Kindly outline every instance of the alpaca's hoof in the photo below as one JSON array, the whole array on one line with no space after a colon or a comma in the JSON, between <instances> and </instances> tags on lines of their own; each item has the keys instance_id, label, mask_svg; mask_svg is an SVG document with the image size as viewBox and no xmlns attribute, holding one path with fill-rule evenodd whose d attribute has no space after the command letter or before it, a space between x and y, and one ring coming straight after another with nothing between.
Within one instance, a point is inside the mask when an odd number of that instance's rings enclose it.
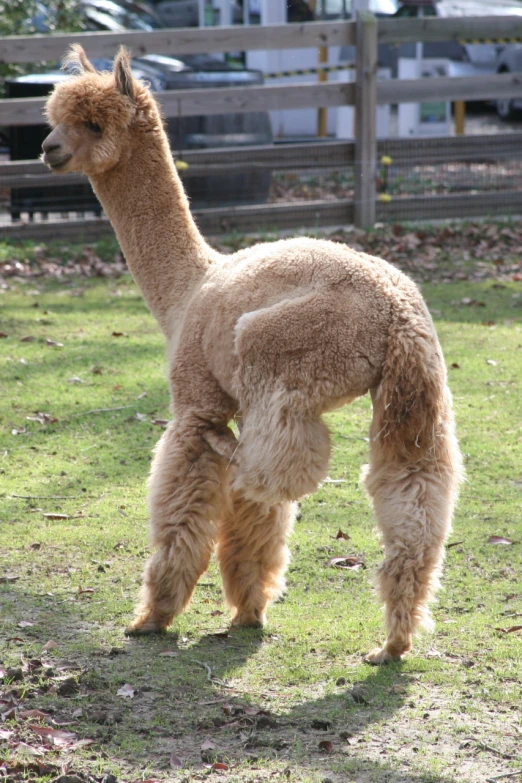
<instances>
[{"instance_id":1,"label":"alpaca's hoof","mask_svg":"<svg viewBox=\"0 0 522 783\"><path fill-rule=\"evenodd\" d=\"M166 629L165 625L160 624L157 620L151 617L146 618L139 618L134 621L126 628L124 632L126 636L137 636L151 634L162 634L166 633Z\"/></svg>"},{"instance_id":2,"label":"alpaca's hoof","mask_svg":"<svg viewBox=\"0 0 522 783\"><path fill-rule=\"evenodd\" d=\"M258 629L263 628L266 619L264 614L256 611L243 611L245 612L238 611L232 620L231 624L233 627L254 628Z\"/></svg>"},{"instance_id":3,"label":"alpaca's hoof","mask_svg":"<svg viewBox=\"0 0 522 783\"><path fill-rule=\"evenodd\" d=\"M386 647L380 648L376 648L367 654L364 658L364 662L376 666L385 665L395 661L401 660L402 655L395 655L391 654Z\"/></svg>"}]
</instances>

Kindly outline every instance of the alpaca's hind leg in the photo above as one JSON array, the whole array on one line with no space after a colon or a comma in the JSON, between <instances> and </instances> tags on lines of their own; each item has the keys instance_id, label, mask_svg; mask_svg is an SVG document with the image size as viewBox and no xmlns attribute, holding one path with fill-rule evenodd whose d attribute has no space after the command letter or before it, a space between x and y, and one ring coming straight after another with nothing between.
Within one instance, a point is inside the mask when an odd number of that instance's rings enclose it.
<instances>
[{"instance_id":1,"label":"alpaca's hind leg","mask_svg":"<svg viewBox=\"0 0 522 783\"><path fill-rule=\"evenodd\" d=\"M295 503L282 503L270 507L246 499L236 492L232 492L229 504L221 520L219 528L217 552L223 579L226 601L234 610L233 625L261 627L264 623L267 606L283 593L285 585L284 575L289 559L287 540L292 528L295 515Z\"/></svg>"},{"instance_id":2,"label":"alpaca's hind leg","mask_svg":"<svg viewBox=\"0 0 522 783\"><path fill-rule=\"evenodd\" d=\"M374 650L365 659L371 664L381 664L399 658L411 648L413 634L419 625L430 626L428 604L438 586L438 580L444 555L444 545L451 528L451 520L460 474L460 460L456 443L434 448L437 453L414 464L394 464L381 460L375 447L370 469L365 482L373 503L385 550L385 559L378 572L378 586L380 597L385 602L388 637L383 648Z\"/></svg>"},{"instance_id":3,"label":"alpaca's hind leg","mask_svg":"<svg viewBox=\"0 0 522 783\"><path fill-rule=\"evenodd\" d=\"M217 520L221 510L222 482L225 463L202 438L201 421L194 423L181 418L169 426L158 445L153 463L149 488L149 506L151 522L151 542L156 550L146 565L140 604L137 609L135 619L128 628L128 633L148 633L164 630L189 602L198 578L206 570L215 541Z\"/></svg>"}]
</instances>

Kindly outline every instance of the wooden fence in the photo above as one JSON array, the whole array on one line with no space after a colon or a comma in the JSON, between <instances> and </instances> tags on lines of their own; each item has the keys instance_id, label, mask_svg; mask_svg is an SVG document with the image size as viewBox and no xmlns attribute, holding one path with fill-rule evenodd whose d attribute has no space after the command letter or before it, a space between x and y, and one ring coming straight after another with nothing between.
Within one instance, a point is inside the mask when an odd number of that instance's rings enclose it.
<instances>
[{"instance_id":1,"label":"wooden fence","mask_svg":"<svg viewBox=\"0 0 522 783\"><path fill-rule=\"evenodd\" d=\"M361 227L370 227L378 219L413 219L432 216L436 200L438 216L483 215L505 210L506 194L439 196L424 200L403 198L382 204L375 189L379 157L392 149L394 162L423 147L433 149L433 140L376 141L376 105L433 100L462 100L522 98L522 74L513 73L479 77L377 81L377 51L379 43L401 43L422 41L522 40L522 17L390 19L377 21L371 13L361 13L356 21L320 22L275 26L161 30L153 32L93 33L16 36L0 39L0 62L20 63L58 60L71 42L81 42L90 56L113 56L119 44L126 44L136 55L150 53L183 55L188 53L356 45L356 79L354 83L317 83L282 86L265 86L167 91L156 94L166 116L188 116L310 107L355 106L356 134L355 143L329 142L318 145L291 145L187 151L184 156L190 165L187 176L230 171L231 167L287 169L354 166L355 172L354 200L303 202L207 209L197 212L202 229L214 233L223 230L354 223ZM486 150L489 158L506 155L507 147L517 156L515 141L505 142L503 136L494 136L476 143L468 137L441 139L438 148L446 157L463 155L467 160L482 159ZM53 188L57 180L38 162L13 161L0 164L0 188L32 186ZM0 126L41 124L44 98L0 100ZM0 230L4 235L25 236L67 232L65 221L58 224L45 223L3 226ZM72 231L90 235L104 228L104 220L75 221ZM511 201L513 208L519 209L520 193L513 190ZM74 175L68 175L67 183L81 180ZM515 133L520 150L520 135Z\"/></svg>"}]
</instances>

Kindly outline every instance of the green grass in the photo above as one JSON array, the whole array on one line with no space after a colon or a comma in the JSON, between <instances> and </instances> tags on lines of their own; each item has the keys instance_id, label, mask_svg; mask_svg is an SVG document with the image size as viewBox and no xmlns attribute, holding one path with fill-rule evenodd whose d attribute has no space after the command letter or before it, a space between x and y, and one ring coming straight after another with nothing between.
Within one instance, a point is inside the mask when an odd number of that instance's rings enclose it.
<instances>
[{"instance_id":1,"label":"green grass","mask_svg":"<svg viewBox=\"0 0 522 783\"><path fill-rule=\"evenodd\" d=\"M126 276L116 281L76 280L14 283L0 294L0 363L0 669L9 670L0 693L12 692L23 709L39 708L95 744L68 752L53 749L40 758L55 768L41 772L23 748L13 748L14 738L38 745L30 726L39 720L6 719L0 728L15 731L0 753L12 771L12 779L49 779L67 758L70 774L115 775L119 781L203 779L216 759L229 767L211 773L232 783L286 779L303 782L412 783L476 781L521 768L522 634L494 630L522 624L522 417L520 411L522 372L522 283L469 282L424 286L424 293L433 312L447 361L467 474L450 544L442 589L435 610L436 634L419 638L405 662L376 670L361 663L362 655L384 638L381 610L372 594L371 575L382 557L371 511L359 483L360 468L367 458L368 398L328 417L336 446L329 476L344 483L326 485L304 502L292 541L287 597L271 609L266 632L230 631L215 562L198 586L191 606L165 637L127 641L122 634L135 602L147 553L146 479L152 450L162 428L152 421L170 416L162 339L133 282ZM330 556L360 554L368 568L351 573L325 566ZM125 682L138 689L132 700L116 695ZM502 535L515 543L505 546L488 544L489 535ZM62 694L60 684L66 676L77 683L71 694ZM56 421L29 421L42 412ZM351 536L351 541L334 538L340 528ZM466 297L485 306L461 304ZM183 766L171 767L172 753ZM208 738L215 748L200 749ZM354 700L354 686L364 695ZM57 646L42 650L51 639Z\"/></svg>"}]
</instances>

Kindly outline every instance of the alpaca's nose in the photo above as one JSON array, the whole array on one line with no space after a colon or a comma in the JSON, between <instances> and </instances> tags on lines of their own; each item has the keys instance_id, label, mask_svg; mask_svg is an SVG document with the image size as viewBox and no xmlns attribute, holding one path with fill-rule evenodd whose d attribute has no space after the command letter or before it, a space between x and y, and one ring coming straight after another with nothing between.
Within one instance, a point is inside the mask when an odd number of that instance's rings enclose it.
<instances>
[{"instance_id":1,"label":"alpaca's nose","mask_svg":"<svg viewBox=\"0 0 522 783\"><path fill-rule=\"evenodd\" d=\"M47 137L42 144L42 148L43 152L48 154L59 149L60 149L61 145L53 140L50 140L50 137Z\"/></svg>"}]
</instances>

